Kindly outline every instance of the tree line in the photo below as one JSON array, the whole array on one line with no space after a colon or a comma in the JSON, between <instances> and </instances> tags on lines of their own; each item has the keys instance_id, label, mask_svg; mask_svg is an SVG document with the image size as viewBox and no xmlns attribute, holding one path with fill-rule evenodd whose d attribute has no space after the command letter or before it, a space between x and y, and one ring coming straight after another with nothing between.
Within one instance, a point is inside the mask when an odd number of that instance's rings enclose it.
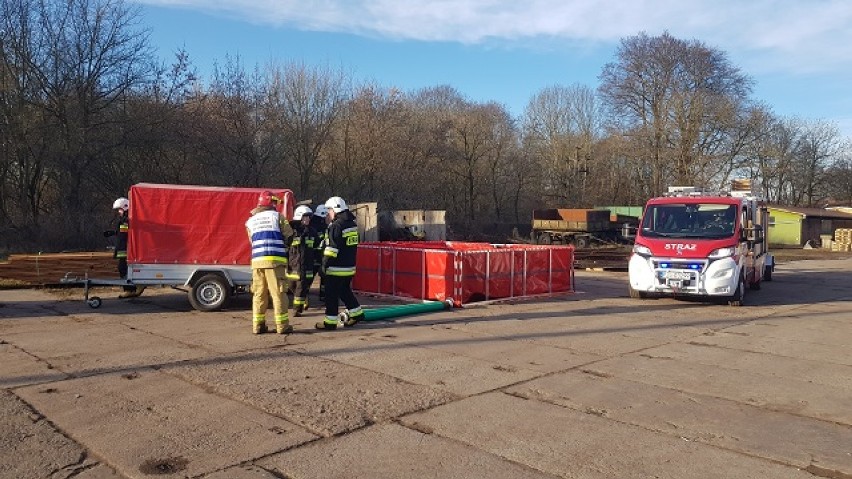
<instances>
[{"instance_id":1,"label":"tree line","mask_svg":"<svg viewBox=\"0 0 852 479\"><path fill-rule=\"evenodd\" d=\"M112 201L138 182L291 188L300 200L340 195L350 202L377 201L382 209L443 209L454 238L483 239L498 224L529 224L532 209L554 207L578 208L599 205L639 205L674 184L720 189L734 177L751 177L768 202L817 207L829 202L852 204L852 149L834 125L823 121L780 117L752 96L752 79L732 64L724 52L698 41L642 33L622 39L612 61L602 68L599 85L553 85L534 94L518 118L498 102L473 102L447 84L408 92L371 83L358 83L347 71L297 62L246 67L238 57L225 57L208 79L200 78L187 51L177 50L171 62L163 63L153 50L139 10L117 0L0 0L0 251L83 249L99 248Z\"/></svg>"}]
</instances>

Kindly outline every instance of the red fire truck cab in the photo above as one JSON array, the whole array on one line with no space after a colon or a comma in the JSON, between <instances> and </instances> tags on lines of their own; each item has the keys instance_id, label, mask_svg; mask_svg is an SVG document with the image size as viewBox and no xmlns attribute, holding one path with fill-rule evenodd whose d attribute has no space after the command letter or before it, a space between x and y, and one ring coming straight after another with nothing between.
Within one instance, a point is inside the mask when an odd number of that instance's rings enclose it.
<instances>
[{"instance_id":1,"label":"red fire truck cab","mask_svg":"<svg viewBox=\"0 0 852 479\"><path fill-rule=\"evenodd\" d=\"M725 301L734 306L742 306L747 289L759 290L762 281L770 281L774 265L772 255L768 253L766 230L768 223L768 211L751 192L749 184L749 190L734 190L724 193L708 193L699 191L693 187L670 187L666 196L651 199L646 204L629 263L629 294L633 299L662 295L701 297Z\"/></svg>"}]
</instances>

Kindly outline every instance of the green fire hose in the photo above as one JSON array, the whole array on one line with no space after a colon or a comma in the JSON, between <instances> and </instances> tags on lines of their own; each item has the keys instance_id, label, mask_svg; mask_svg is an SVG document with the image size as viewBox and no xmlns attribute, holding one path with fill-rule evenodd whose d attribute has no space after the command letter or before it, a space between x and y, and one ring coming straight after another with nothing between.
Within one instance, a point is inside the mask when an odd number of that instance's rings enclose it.
<instances>
[{"instance_id":1,"label":"green fire hose","mask_svg":"<svg viewBox=\"0 0 852 479\"><path fill-rule=\"evenodd\" d=\"M416 304L410 304L380 308L364 309L364 317L363 321L377 321L412 315L445 310L452 309L453 303L451 299L444 301L433 301ZM348 317L348 312L343 312L341 315L344 322Z\"/></svg>"}]
</instances>

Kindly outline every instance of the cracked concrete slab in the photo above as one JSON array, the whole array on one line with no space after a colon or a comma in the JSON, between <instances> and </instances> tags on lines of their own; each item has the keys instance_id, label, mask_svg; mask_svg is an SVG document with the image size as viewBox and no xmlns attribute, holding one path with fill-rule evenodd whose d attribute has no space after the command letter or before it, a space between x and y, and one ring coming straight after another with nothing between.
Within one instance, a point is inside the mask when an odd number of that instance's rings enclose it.
<instances>
[{"instance_id":1,"label":"cracked concrete slab","mask_svg":"<svg viewBox=\"0 0 852 479\"><path fill-rule=\"evenodd\" d=\"M602 356L544 345L532 344L526 342L516 341L510 336L494 336L475 334L445 325L430 327L407 328L403 330L395 330L377 334L375 338L429 349L433 349L488 362L518 370L528 370L540 373L548 373L565 370L583 364L602 359Z\"/></svg>"},{"instance_id":2,"label":"cracked concrete slab","mask_svg":"<svg viewBox=\"0 0 852 479\"><path fill-rule=\"evenodd\" d=\"M785 466L667 435L556 405L495 392L462 400L403 418L402 423L416 429L429 431L434 435L448 438L543 472L560 477L597 479L658 477L688 479L702 479L715 476L718 471L737 471L735 476L756 479L813 479L810 474L793 467Z\"/></svg>"},{"instance_id":3,"label":"cracked concrete slab","mask_svg":"<svg viewBox=\"0 0 852 479\"><path fill-rule=\"evenodd\" d=\"M8 333L3 335L5 341L48 363L56 370L69 374L84 375L119 371L123 369L156 366L203 356L205 351L169 339L147 333L121 324L109 323L76 323L69 319L61 327L61 334L46 334L40 331Z\"/></svg>"},{"instance_id":4,"label":"cracked concrete slab","mask_svg":"<svg viewBox=\"0 0 852 479\"><path fill-rule=\"evenodd\" d=\"M78 474L99 466L98 462L89 456L85 448L55 429L45 417L9 391L0 390L0 477L20 479L33 479L73 477L84 477ZM102 478L116 477L108 467L98 467ZM87 476L94 479L94 471L89 471Z\"/></svg>"},{"instance_id":5,"label":"cracked concrete slab","mask_svg":"<svg viewBox=\"0 0 852 479\"><path fill-rule=\"evenodd\" d=\"M691 343L682 344L665 345L643 351L641 355L648 358L669 359L719 367L731 370L738 370L771 378L785 377L817 385L825 385L845 391L852 398L852 366L829 362L798 359L770 354L756 353Z\"/></svg>"},{"instance_id":6,"label":"cracked concrete slab","mask_svg":"<svg viewBox=\"0 0 852 479\"><path fill-rule=\"evenodd\" d=\"M773 337L745 336L737 332L730 332L724 331L715 334L702 336L692 339L693 344L698 344L759 353L763 353L815 361L831 362L848 366L852 366L852 357L849 353L850 345L844 344L816 344L811 342L792 339L786 340ZM842 336L848 338L849 334Z\"/></svg>"},{"instance_id":7,"label":"cracked concrete slab","mask_svg":"<svg viewBox=\"0 0 852 479\"><path fill-rule=\"evenodd\" d=\"M222 357L199 364L189 363L163 369L169 373L303 426L319 435L326 436L344 433L374 423L435 406L452 400L453 396L439 389L405 382L392 376L324 359L280 350Z\"/></svg>"},{"instance_id":8,"label":"cracked concrete slab","mask_svg":"<svg viewBox=\"0 0 852 479\"><path fill-rule=\"evenodd\" d=\"M675 437L710 444L725 449L798 467L803 469L815 465L834 471L852 471L852 428L834 423L780 413L722 399L684 392L615 377L604 377L573 371L537 379L506 390L511 394L555 404Z\"/></svg>"},{"instance_id":9,"label":"cracked concrete slab","mask_svg":"<svg viewBox=\"0 0 852 479\"><path fill-rule=\"evenodd\" d=\"M59 371L54 370L51 365L5 342L0 339L0 361L3 365L3 374L0 378L0 388L10 388L30 384L56 381L69 376Z\"/></svg>"},{"instance_id":10,"label":"cracked concrete slab","mask_svg":"<svg viewBox=\"0 0 852 479\"><path fill-rule=\"evenodd\" d=\"M466 396L492 390L535 377L542 374L534 371L507 367L492 362L381 339L369 336L353 336L349 335L295 347L297 351L385 374L412 383L440 389L456 395Z\"/></svg>"},{"instance_id":11,"label":"cracked concrete slab","mask_svg":"<svg viewBox=\"0 0 852 479\"><path fill-rule=\"evenodd\" d=\"M807 381L788 377L768 378L760 373L742 370L727 369L717 365L708 365L670 359L662 359L638 355L631 355L606 360L587 367L592 373L607 377L611 376L687 392L726 399L767 409L852 425L852 410L849 406L849 391L844 388L824 385L817 388Z\"/></svg>"},{"instance_id":12,"label":"cracked concrete slab","mask_svg":"<svg viewBox=\"0 0 852 479\"><path fill-rule=\"evenodd\" d=\"M222 397L158 371L147 370L133 373L104 375L22 388L16 392L71 437L126 476L133 478L148 477L152 474L176 477L193 476L211 472L277 452L314 440L316 436L292 423L229 399Z\"/></svg>"},{"instance_id":13,"label":"cracked concrete slab","mask_svg":"<svg viewBox=\"0 0 852 479\"><path fill-rule=\"evenodd\" d=\"M325 440L291 451L265 458L257 463L285 477L321 479L333 479L346 477L380 479L441 479L450 478L483 479L505 478L520 479L544 479L552 476L507 460L473 447L437 435L414 430L394 424L378 424L355 432L333 441Z\"/></svg>"}]
</instances>

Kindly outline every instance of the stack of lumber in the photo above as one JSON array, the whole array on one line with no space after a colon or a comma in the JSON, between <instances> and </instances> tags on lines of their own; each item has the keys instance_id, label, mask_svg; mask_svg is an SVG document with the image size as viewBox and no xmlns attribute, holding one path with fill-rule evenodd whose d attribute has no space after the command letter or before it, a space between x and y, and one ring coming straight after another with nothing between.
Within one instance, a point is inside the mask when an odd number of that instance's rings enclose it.
<instances>
[{"instance_id":1,"label":"stack of lumber","mask_svg":"<svg viewBox=\"0 0 852 479\"><path fill-rule=\"evenodd\" d=\"M852 250L852 228L841 228L835 230L835 239L832 243L832 251L848 252Z\"/></svg>"},{"instance_id":2,"label":"stack of lumber","mask_svg":"<svg viewBox=\"0 0 852 479\"><path fill-rule=\"evenodd\" d=\"M68 273L81 279L87 274L91 278L118 278L116 263L111 252L82 252L80 253L21 254L11 254L6 262L0 262L0 279L7 280L33 285L47 285L58 284L63 277Z\"/></svg>"}]
</instances>

